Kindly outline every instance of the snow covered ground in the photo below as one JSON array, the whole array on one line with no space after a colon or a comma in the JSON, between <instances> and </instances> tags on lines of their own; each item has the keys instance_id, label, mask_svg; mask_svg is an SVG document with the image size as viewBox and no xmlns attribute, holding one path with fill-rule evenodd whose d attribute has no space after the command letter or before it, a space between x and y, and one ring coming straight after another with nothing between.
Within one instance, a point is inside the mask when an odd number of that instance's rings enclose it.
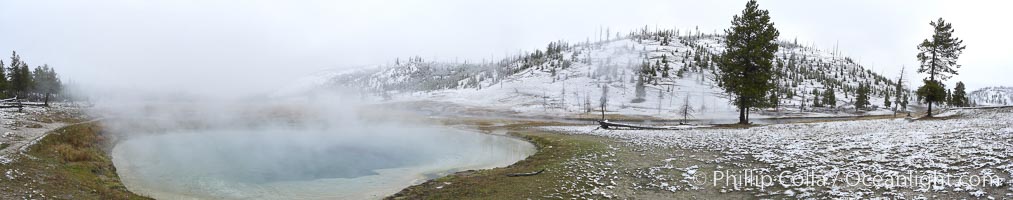
<instances>
[{"instance_id":1,"label":"snow covered ground","mask_svg":"<svg viewBox=\"0 0 1013 200\"><path fill-rule=\"evenodd\" d=\"M53 103L52 107L37 107L33 106L25 107L19 112L17 108L8 108L0 109L0 144L4 148L0 148L0 164L6 164L19 157L17 154L24 152L27 148L45 136L47 132L56 128L66 125L59 117L76 117L80 114L77 108L69 105Z\"/></svg>"},{"instance_id":2,"label":"snow covered ground","mask_svg":"<svg viewBox=\"0 0 1013 200\"><path fill-rule=\"evenodd\" d=\"M574 134L585 134L617 139L621 145L611 155L619 154L620 160L605 160L609 166L589 165L596 168L582 171L619 172L592 174L589 178L622 182L602 185L589 191L601 190L609 194L617 193L649 198L669 198L687 195L706 198L708 194L713 195L745 194L763 198L833 198L932 199L942 198L1013 199L1013 161L1013 108L955 110L941 114L949 119L912 121L901 119L866 120L772 125L745 129L726 129L714 128L683 130L605 130L590 126L552 126L544 129Z\"/></svg>"}]
</instances>

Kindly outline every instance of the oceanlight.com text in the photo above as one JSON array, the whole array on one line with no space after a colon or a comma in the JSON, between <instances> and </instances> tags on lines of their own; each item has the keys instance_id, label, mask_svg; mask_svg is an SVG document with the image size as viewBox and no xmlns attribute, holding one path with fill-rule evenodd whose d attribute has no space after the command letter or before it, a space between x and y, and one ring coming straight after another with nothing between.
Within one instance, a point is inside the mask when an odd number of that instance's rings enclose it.
<instances>
[{"instance_id":1,"label":"oceanlight.com text","mask_svg":"<svg viewBox=\"0 0 1013 200\"><path fill-rule=\"evenodd\" d=\"M748 169L746 170L721 170L708 173L701 172L694 174L692 178L694 183L699 186L724 187L736 188L753 187L763 188L775 186L786 187L827 187L840 186L853 187L857 186L866 187L878 187L927 188L938 186L962 186L985 187L1001 187L1005 179L994 174L982 175L957 175L928 172L910 171L903 173L885 173L879 174L860 171L827 171L809 170L787 171L775 171L767 169Z\"/></svg>"}]
</instances>

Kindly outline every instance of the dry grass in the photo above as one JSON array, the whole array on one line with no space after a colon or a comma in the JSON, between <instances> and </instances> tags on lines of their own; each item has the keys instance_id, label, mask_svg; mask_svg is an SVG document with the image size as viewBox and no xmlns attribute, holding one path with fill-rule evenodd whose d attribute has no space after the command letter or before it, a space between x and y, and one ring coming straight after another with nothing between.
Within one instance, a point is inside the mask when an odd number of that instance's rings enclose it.
<instances>
[{"instance_id":1,"label":"dry grass","mask_svg":"<svg viewBox=\"0 0 1013 200\"><path fill-rule=\"evenodd\" d=\"M52 134L43 140L39 146L45 147L48 151L54 153L65 162L77 162L96 161L95 157L103 157L105 152L102 152L98 146L104 145L104 139L98 133L100 130L98 126L75 125L76 126L70 126L56 130L57 134Z\"/></svg>"},{"instance_id":2,"label":"dry grass","mask_svg":"<svg viewBox=\"0 0 1013 200\"><path fill-rule=\"evenodd\" d=\"M104 137L102 128L97 122L72 125L55 130L30 148L27 154L34 159L23 158L6 165L0 165L0 171L15 171L16 178L0 181L0 199L37 199L44 194L46 199L150 199L129 192L121 183L114 167L106 151L109 141Z\"/></svg>"},{"instance_id":3,"label":"dry grass","mask_svg":"<svg viewBox=\"0 0 1013 200\"><path fill-rule=\"evenodd\" d=\"M74 146L67 144L59 144L51 146L51 149L62 157L64 162L78 162L89 161L93 160L92 155L85 150L76 148Z\"/></svg>"}]
</instances>

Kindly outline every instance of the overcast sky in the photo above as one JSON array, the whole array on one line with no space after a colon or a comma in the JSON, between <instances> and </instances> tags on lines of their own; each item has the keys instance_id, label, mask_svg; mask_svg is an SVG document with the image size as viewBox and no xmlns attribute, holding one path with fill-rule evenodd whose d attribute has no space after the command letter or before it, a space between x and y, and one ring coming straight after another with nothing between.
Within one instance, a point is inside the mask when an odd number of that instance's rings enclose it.
<instances>
[{"instance_id":1,"label":"overcast sky","mask_svg":"<svg viewBox=\"0 0 1013 200\"><path fill-rule=\"evenodd\" d=\"M388 63L396 57L418 56L448 60L480 60L543 47L549 42L557 40L582 41L595 35L600 26L624 33L640 27L675 27L713 32L727 28L733 15L741 11L746 1L587 1L583 0L561 1L515 0L503 1L252 1L184 0L162 1L46 1L1 0L0 5L0 43L1 59L8 63L10 51L15 50L32 66L47 64L56 68L66 81L98 88L122 88L155 91L191 91L201 93L224 91L251 93L272 91L288 81L325 68L339 68ZM967 49L958 62L964 66L953 80L965 81L970 88L998 85L1013 86L1013 43L1008 36L1013 31L1009 25L1011 1L836 1L760 1L760 8L769 10L782 39L797 39L828 49L839 43L839 49L877 71L893 77L904 64L911 70L917 66L916 45L931 34L930 21L942 17L953 24L956 36L964 39Z\"/></svg>"}]
</instances>

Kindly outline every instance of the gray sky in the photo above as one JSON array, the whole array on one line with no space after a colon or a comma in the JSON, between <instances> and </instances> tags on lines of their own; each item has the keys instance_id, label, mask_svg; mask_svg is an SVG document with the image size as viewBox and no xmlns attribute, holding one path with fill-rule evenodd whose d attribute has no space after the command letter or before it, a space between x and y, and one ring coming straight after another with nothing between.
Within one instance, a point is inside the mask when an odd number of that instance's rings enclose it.
<instances>
[{"instance_id":1,"label":"gray sky","mask_svg":"<svg viewBox=\"0 0 1013 200\"><path fill-rule=\"evenodd\" d=\"M539 48L554 40L582 41L594 35L600 26L625 33L642 26L692 28L698 25L701 31L711 32L728 27L732 16L740 12L746 1L514 1L229 1L207 0L151 1L25 1L3 0L0 4L0 50L0 59L8 62L10 50L17 50L31 66L47 63L72 82L99 88L122 88L152 91L190 91L200 93L227 91L246 93L270 91L290 80L324 68L345 67L387 63L398 57L419 56L444 60L498 58L524 50ZM797 39L831 49L836 42L844 53L889 76L895 76L901 65L916 68L916 45L932 33L928 22L941 17L953 23L956 33L968 47L959 62L964 66L953 80L964 80L970 88L998 85L1013 86L1013 80L1007 78L1013 71L1013 42L1006 36L1013 31L1006 21L1013 18L1010 1L821 1L789 0L785 1L760 1L760 7L769 10L782 39Z\"/></svg>"}]
</instances>

